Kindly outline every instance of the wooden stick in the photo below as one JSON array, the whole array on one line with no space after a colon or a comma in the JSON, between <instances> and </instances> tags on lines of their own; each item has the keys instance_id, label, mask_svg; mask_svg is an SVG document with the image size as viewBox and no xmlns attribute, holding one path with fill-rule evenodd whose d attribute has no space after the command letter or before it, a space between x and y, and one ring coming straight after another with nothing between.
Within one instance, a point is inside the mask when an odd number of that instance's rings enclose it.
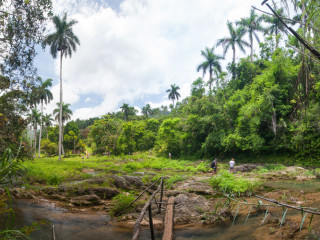
<instances>
[{"instance_id":1,"label":"wooden stick","mask_svg":"<svg viewBox=\"0 0 320 240\"><path fill-rule=\"evenodd\" d=\"M158 213L161 213L161 205L163 197L163 179L161 179L161 184L160 182L161 186L161 192L160 199L158 207Z\"/></svg>"},{"instance_id":2,"label":"wooden stick","mask_svg":"<svg viewBox=\"0 0 320 240\"><path fill-rule=\"evenodd\" d=\"M284 206L288 208L290 208L301 211L306 212L317 215L320 215L320 213L319 212L315 212L313 211L307 210L303 208L292 206L287 204L281 203L273 199L268 199L257 195L253 195L256 197L270 202L283 206Z\"/></svg>"},{"instance_id":3,"label":"wooden stick","mask_svg":"<svg viewBox=\"0 0 320 240\"><path fill-rule=\"evenodd\" d=\"M137 240L139 236L140 232L140 225L143 218L147 209L151 203L156 194L159 192L161 185L159 185L158 189L155 191L154 192L151 197L150 197L148 201L143 208L140 215L135 224L133 232L133 236L132 240Z\"/></svg>"},{"instance_id":4,"label":"wooden stick","mask_svg":"<svg viewBox=\"0 0 320 240\"><path fill-rule=\"evenodd\" d=\"M174 205L174 197L170 197L167 204L166 214L164 224L164 234L162 238L162 240L173 240L174 236L173 229L174 219L173 221Z\"/></svg>"},{"instance_id":5,"label":"wooden stick","mask_svg":"<svg viewBox=\"0 0 320 240\"><path fill-rule=\"evenodd\" d=\"M154 240L155 240L153 225L152 214L151 203L148 208L149 216L149 223L151 235L151 239Z\"/></svg>"},{"instance_id":6,"label":"wooden stick","mask_svg":"<svg viewBox=\"0 0 320 240\"><path fill-rule=\"evenodd\" d=\"M52 239L55 240L55 234L54 225L52 225Z\"/></svg>"},{"instance_id":7,"label":"wooden stick","mask_svg":"<svg viewBox=\"0 0 320 240\"><path fill-rule=\"evenodd\" d=\"M127 209L135 203L140 197L152 187L158 182L159 182L160 179L162 180L162 177L160 178L159 179L146 189L142 192L141 193L137 198L126 207L117 214L114 216L119 216Z\"/></svg>"}]
</instances>

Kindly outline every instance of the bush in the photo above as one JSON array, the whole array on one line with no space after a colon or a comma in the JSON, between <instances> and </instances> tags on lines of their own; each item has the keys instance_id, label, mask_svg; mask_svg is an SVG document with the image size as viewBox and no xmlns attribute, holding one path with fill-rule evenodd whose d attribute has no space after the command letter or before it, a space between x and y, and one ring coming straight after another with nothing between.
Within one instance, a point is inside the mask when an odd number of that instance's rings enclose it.
<instances>
[{"instance_id":1,"label":"bush","mask_svg":"<svg viewBox=\"0 0 320 240\"><path fill-rule=\"evenodd\" d=\"M129 204L135 200L135 198L133 195L129 195L119 194L113 198L113 202L114 204L110 211L111 216L115 217L115 216L125 209ZM135 206L135 204L133 204L130 208L126 209L122 214L127 212Z\"/></svg>"},{"instance_id":2,"label":"bush","mask_svg":"<svg viewBox=\"0 0 320 240\"><path fill-rule=\"evenodd\" d=\"M50 185L59 185L64 180L63 177L59 176L55 174L52 175L47 177L47 184Z\"/></svg>"},{"instance_id":3,"label":"bush","mask_svg":"<svg viewBox=\"0 0 320 240\"><path fill-rule=\"evenodd\" d=\"M242 193L247 193L252 191L257 187L259 186L259 183L255 181L251 181L240 176L235 176L234 174L227 171L223 171L223 172L218 175L219 176L212 177L209 181L210 185L213 187L217 187L222 191L224 192L233 194L238 193L239 195Z\"/></svg>"}]
</instances>

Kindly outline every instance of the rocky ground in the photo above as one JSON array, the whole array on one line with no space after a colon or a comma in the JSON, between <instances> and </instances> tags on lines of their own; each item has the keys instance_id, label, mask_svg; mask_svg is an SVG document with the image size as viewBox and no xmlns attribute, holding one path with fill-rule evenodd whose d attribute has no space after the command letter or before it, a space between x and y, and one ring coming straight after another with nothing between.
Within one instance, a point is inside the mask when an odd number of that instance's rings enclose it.
<instances>
[{"instance_id":1,"label":"rocky ground","mask_svg":"<svg viewBox=\"0 0 320 240\"><path fill-rule=\"evenodd\" d=\"M307 239L313 239L311 234L317 234L320 222L320 216L315 216L311 227L307 226L310 221L311 213L306 219L301 232L300 233L301 212L292 210L283 223L281 228L279 227L283 216L283 208L275 207L270 207L264 220L264 213L268 207L257 206L259 199L253 197L245 196L230 201L216 189L212 189L207 180L212 177L212 173L205 173L200 176L191 176L182 181L178 182L170 189L165 189L163 203L171 196L175 196L174 217L174 222L176 226L188 224L206 224L217 225L222 223L231 224L236 214L237 205L241 203L237 213L238 218L247 216L251 205L250 216L261 216L257 218L258 224L252 234L255 239L299 239L303 236ZM121 192L142 192L151 183L144 183L141 178L146 174L141 172L130 175L120 175L114 174L96 177L83 181L79 184L63 184L57 187L40 187L35 190L20 188L10 189L11 195L17 199L32 199L32 201L40 201L45 198L72 211L98 211L109 212L114 203L111 199ZM316 177L306 174L307 170L299 167L289 167L281 171L262 173L253 172L259 165L251 164L244 164L235 168L236 174L252 179L260 179L260 181L275 182L281 180L289 180L293 183L309 181ZM295 206L310 206L318 208L320 203L320 194L317 190L309 192L273 188L260 186L256 193L262 196ZM118 217L115 221L133 225L139 214L144 204L140 204L131 212ZM164 211L158 214L157 204L153 204L154 217L153 222L156 227L163 227ZM151 193L143 195L141 202L146 201ZM148 225L147 215L141 224ZM264 200L262 204L270 204ZM163 211L166 205L163 204Z\"/></svg>"}]
</instances>

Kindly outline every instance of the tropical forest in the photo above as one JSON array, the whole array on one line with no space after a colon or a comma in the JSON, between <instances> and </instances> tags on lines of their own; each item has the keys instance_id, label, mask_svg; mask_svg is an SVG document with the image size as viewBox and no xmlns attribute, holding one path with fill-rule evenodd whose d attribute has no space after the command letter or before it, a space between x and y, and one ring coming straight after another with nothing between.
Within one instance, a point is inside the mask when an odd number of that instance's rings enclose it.
<instances>
[{"instance_id":1,"label":"tropical forest","mask_svg":"<svg viewBox=\"0 0 320 240\"><path fill-rule=\"evenodd\" d=\"M172 1L174 15L168 5L168 18L159 2L146 0L94 1L88 5L87 1L31 0L2 0L0 4L0 239L73 240L120 239L206 240L214 239L320 239L320 2L316 0L243 1L247 8L233 0L227 0L226 4L203 0L182 8L181 12L175 7L188 2ZM183 31L200 28L202 36L193 35L181 37ZM182 53L195 51L195 55L179 54L179 63L174 54L178 46ZM154 35L134 25L149 25ZM97 26L99 37L82 37L95 34L93 26ZM158 65L154 68L148 58L149 53ZM212 23L200 14L209 12ZM183 21L186 27L175 27L175 23ZM81 66L79 56L84 56L85 63ZM88 68L91 75L82 76ZM200 48L193 43L200 40ZM104 72L101 79L99 74L101 68ZM180 80L171 76L182 75Z\"/></svg>"}]
</instances>

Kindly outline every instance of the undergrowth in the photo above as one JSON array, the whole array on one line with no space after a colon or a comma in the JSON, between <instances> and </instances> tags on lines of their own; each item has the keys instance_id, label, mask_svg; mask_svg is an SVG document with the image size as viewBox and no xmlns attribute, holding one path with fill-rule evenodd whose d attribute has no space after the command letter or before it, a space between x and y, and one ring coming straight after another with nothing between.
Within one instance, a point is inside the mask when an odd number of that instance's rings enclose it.
<instances>
[{"instance_id":1,"label":"undergrowth","mask_svg":"<svg viewBox=\"0 0 320 240\"><path fill-rule=\"evenodd\" d=\"M260 185L260 183L256 181L252 181L243 177L235 175L234 174L227 171L223 171L218 175L214 177L213 177L209 180L209 184L213 187L216 188L218 187L221 191L225 193L238 194L242 194L252 192Z\"/></svg>"}]
</instances>

